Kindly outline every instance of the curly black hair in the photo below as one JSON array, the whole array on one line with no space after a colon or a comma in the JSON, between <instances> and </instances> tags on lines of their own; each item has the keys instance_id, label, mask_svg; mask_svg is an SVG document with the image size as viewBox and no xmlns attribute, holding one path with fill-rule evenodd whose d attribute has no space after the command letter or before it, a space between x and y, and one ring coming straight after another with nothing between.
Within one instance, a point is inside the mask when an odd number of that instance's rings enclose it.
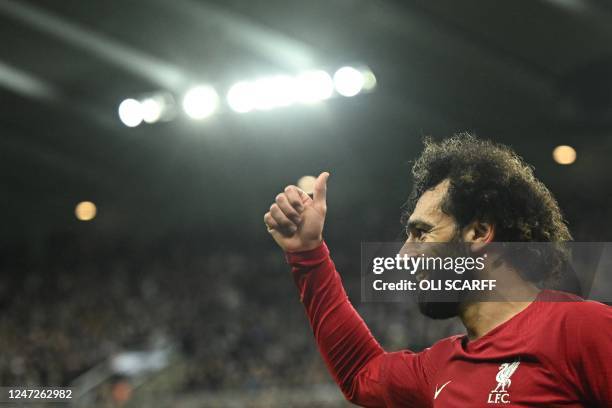
<instances>
[{"instance_id":1,"label":"curly black hair","mask_svg":"<svg viewBox=\"0 0 612 408\"><path fill-rule=\"evenodd\" d=\"M507 146L478 138L468 133L460 133L437 143L429 137L424 140L424 150L411 169L414 179L413 189L405 206L404 218L414 210L417 201L425 191L431 189L444 180L448 179L449 187L440 209L454 218L459 229L476 220L493 224L495 229L494 240L502 242L557 242L570 241L572 238L557 202L546 186L534 176L533 167L529 165L515 152ZM558 272L565 258L565 250L552 257L548 253L546 265L550 273ZM541 280L532 275L531 280Z\"/></svg>"}]
</instances>

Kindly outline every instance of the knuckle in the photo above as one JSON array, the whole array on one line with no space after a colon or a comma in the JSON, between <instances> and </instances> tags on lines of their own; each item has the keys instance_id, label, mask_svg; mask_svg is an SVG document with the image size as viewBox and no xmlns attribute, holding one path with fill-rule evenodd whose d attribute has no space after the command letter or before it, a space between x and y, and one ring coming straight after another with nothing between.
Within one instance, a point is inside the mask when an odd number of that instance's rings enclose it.
<instances>
[{"instance_id":1,"label":"knuckle","mask_svg":"<svg viewBox=\"0 0 612 408\"><path fill-rule=\"evenodd\" d=\"M285 199L285 195L284 193L280 193L276 196L275 201L278 202L283 201Z\"/></svg>"},{"instance_id":2,"label":"knuckle","mask_svg":"<svg viewBox=\"0 0 612 408\"><path fill-rule=\"evenodd\" d=\"M295 190L295 186L291 185L289 185L285 187L284 191L287 192L293 191Z\"/></svg>"},{"instance_id":3,"label":"knuckle","mask_svg":"<svg viewBox=\"0 0 612 408\"><path fill-rule=\"evenodd\" d=\"M278 207L276 203L275 203L271 205L269 209L270 212L276 211L276 210Z\"/></svg>"}]
</instances>

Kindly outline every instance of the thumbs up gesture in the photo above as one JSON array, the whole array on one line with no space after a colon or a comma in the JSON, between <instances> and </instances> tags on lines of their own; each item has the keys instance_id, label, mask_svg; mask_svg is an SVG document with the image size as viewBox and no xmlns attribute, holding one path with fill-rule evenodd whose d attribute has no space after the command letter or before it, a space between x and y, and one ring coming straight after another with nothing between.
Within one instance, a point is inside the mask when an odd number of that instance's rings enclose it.
<instances>
[{"instance_id":1,"label":"thumbs up gesture","mask_svg":"<svg viewBox=\"0 0 612 408\"><path fill-rule=\"evenodd\" d=\"M292 185L286 187L284 191L276 196L275 203L271 205L270 209L264 216L264 221L270 234L279 246L286 252L297 252L310 250L319 246L323 242L322 233L327 209L326 200L327 180L330 173L322 172L315 181L314 193L312 198L302 190Z\"/></svg>"}]
</instances>

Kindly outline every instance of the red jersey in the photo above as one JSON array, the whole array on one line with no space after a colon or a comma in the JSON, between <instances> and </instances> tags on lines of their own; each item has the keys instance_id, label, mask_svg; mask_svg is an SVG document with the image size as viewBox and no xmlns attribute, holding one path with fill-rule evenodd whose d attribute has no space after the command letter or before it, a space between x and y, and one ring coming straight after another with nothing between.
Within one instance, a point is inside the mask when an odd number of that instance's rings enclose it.
<instances>
[{"instance_id":1,"label":"red jersey","mask_svg":"<svg viewBox=\"0 0 612 408\"><path fill-rule=\"evenodd\" d=\"M586 301L566 293L545 290L525 309L477 340L468 341L465 334L447 338L420 352L403 351L387 352L380 346L349 301L327 247L324 243L319 248L305 252L286 254L320 351L332 375L347 399L356 404L371 407L612 407L612 308L601 303Z\"/></svg>"}]
</instances>

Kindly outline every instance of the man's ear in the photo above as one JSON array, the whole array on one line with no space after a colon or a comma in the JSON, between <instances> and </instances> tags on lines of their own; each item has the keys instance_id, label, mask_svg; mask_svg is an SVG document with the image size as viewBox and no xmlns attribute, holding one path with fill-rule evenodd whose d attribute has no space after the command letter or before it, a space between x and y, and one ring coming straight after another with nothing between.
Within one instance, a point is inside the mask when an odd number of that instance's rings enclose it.
<instances>
[{"instance_id":1,"label":"man's ear","mask_svg":"<svg viewBox=\"0 0 612 408\"><path fill-rule=\"evenodd\" d=\"M486 245L494 240L495 232L495 226L491 223L479 221L473 221L464 228L462 232L463 238L465 242L471 242L471 251L477 252L483 249Z\"/></svg>"}]
</instances>

